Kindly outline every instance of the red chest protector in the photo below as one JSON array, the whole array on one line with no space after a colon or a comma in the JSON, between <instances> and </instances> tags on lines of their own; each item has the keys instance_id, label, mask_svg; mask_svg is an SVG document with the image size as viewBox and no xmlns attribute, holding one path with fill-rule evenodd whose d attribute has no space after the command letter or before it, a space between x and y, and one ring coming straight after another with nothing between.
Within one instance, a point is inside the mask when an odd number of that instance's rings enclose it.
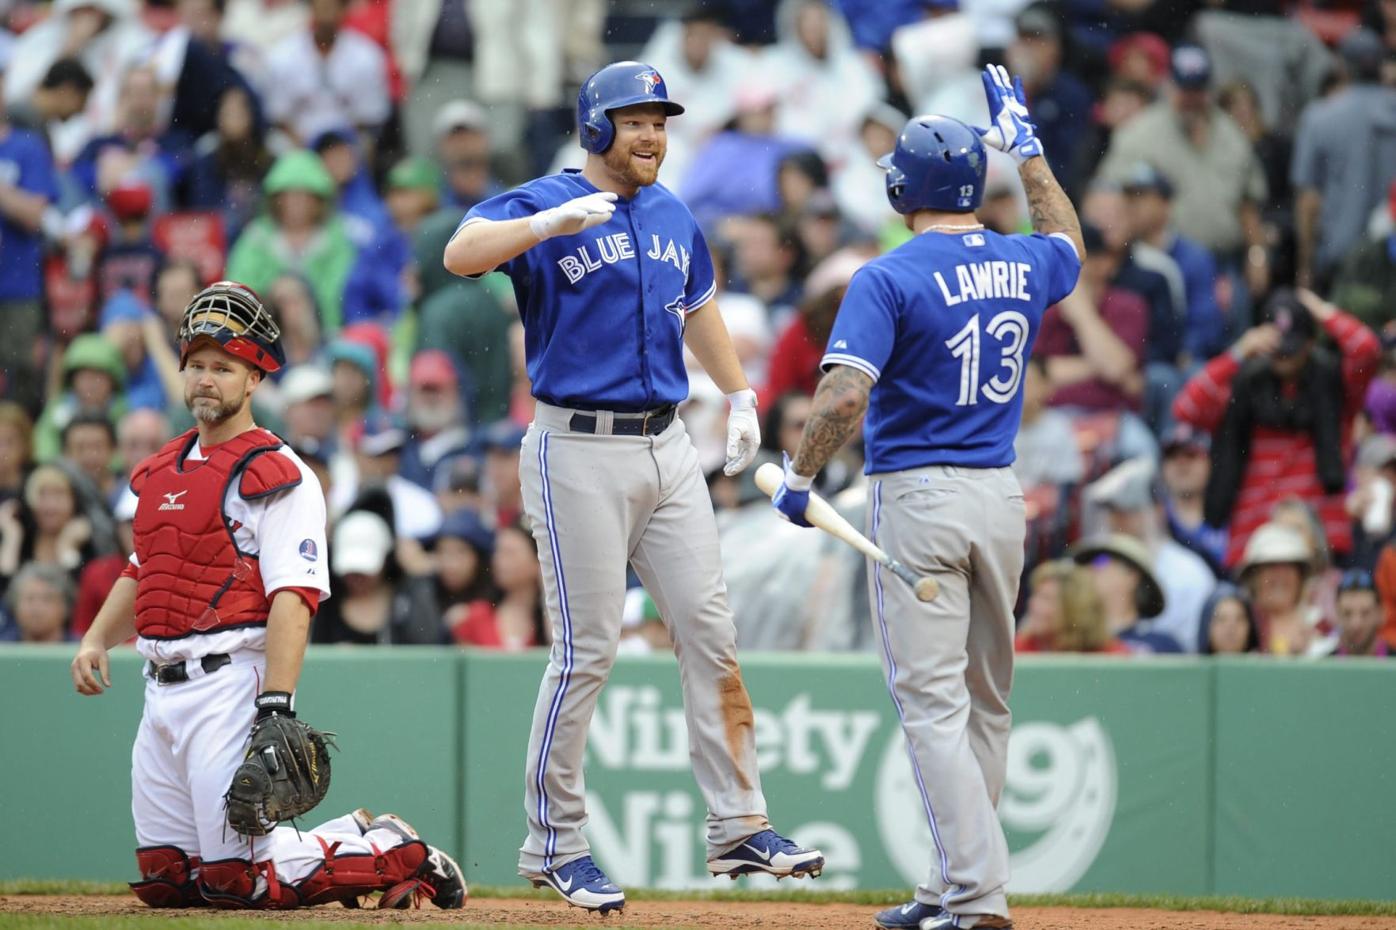
<instances>
[{"instance_id":1,"label":"red chest protector","mask_svg":"<svg viewBox=\"0 0 1396 930\"><path fill-rule=\"evenodd\" d=\"M238 551L233 524L222 510L226 494L236 480L239 494L248 501L284 492L302 482L300 471L291 459L275 452L282 440L257 427L211 449L203 461L185 461L198 436L194 429L173 440L134 469L130 485L139 498L133 526L135 550L139 562L135 608L137 633L149 639L177 639L193 634L266 624L269 608L256 556Z\"/></svg>"}]
</instances>

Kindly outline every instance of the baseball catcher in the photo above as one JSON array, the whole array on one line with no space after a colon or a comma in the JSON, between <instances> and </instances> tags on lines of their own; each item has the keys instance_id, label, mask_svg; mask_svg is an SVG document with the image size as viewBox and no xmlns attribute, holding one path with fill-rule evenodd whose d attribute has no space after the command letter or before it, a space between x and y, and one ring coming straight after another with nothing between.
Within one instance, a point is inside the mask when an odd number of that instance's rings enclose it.
<instances>
[{"instance_id":1,"label":"baseball catcher","mask_svg":"<svg viewBox=\"0 0 1396 930\"><path fill-rule=\"evenodd\" d=\"M178 335L185 400L197 425L133 468L130 488L137 497L133 556L83 639L70 670L78 693L96 696L111 686L108 649L133 637L144 660L145 703L132 757L132 806L141 879L131 887L151 907L293 908L333 901L355 904L369 893L382 892L379 906L402 907L427 898L440 908L462 908L468 892L460 869L446 853L427 845L402 818L357 810L304 832L277 824L311 811L329 790L332 737L298 719L293 706L311 619L329 590L324 555L325 501L313 473L278 437L254 424L250 403L266 376L284 364L278 327L255 293L240 284L223 280L201 291L186 308Z\"/></svg>"}]
</instances>

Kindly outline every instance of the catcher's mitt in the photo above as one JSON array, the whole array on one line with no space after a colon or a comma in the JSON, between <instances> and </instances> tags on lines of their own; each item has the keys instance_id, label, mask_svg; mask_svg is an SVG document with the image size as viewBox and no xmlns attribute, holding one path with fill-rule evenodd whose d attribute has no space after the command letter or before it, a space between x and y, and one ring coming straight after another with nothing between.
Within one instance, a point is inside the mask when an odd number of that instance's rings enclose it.
<instances>
[{"instance_id":1,"label":"catcher's mitt","mask_svg":"<svg viewBox=\"0 0 1396 930\"><path fill-rule=\"evenodd\" d=\"M225 797L228 823L237 833L247 836L267 835L280 821L292 819L314 808L326 795L330 782L329 747L334 746L333 733L322 733L287 713L274 713L260 718L253 725L244 762L236 771Z\"/></svg>"}]
</instances>

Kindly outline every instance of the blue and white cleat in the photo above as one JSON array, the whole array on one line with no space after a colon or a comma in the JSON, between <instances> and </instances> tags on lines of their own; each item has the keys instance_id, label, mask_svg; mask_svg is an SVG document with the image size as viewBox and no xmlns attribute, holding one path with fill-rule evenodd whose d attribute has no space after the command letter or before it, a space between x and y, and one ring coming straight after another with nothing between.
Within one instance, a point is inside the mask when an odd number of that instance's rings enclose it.
<instances>
[{"instance_id":1,"label":"blue and white cleat","mask_svg":"<svg viewBox=\"0 0 1396 930\"><path fill-rule=\"evenodd\" d=\"M603 914L622 910L625 904L624 892L608 878L595 863L591 856L587 855L564 864L553 870L535 874L529 877L535 887L550 886L570 905Z\"/></svg>"},{"instance_id":2,"label":"blue and white cleat","mask_svg":"<svg viewBox=\"0 0 1396 930\"><path fill-rule=\"evenodd\" d=\"M875 926L884 930L919 930L923 921L939 918L943 913L942 908L936 905L929 905L913 900L905 904L892 907L879 912L872 918Z\"/></svg>"},{"instance_id":3,"label":"blue and white cleat","mask_svg":"<svg viewBox=\"0 0 1396 930\"><path fill-rule=\"evenodd\" d=\"M825 861L820 850L804 849L769 828L751 836L723 854L707 861L707 870L714 876L725 874L734 880L740 875L758 873L772 874L778 879L786 877L817 877L822 870Z\"/></svg>"}]
</instances>

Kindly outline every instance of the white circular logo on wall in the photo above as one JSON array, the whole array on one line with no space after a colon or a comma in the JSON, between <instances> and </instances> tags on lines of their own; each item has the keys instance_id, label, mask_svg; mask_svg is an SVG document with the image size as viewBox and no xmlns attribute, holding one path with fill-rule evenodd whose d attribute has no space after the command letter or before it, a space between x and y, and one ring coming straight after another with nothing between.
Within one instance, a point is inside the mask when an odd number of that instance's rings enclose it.
<instances>
[{"instance_id":1,"label":"white circular logo on wall","mask_svg":"<svg viewBox=\"0 0 1396 930\"><path fill-rule=\"evenodd\" d=\"M1009 741L1006 785L998 808L1001 821L1010 831L1040 834L1031 844L1011 854L1010 891L1019 893L1068 892L1090 868L1110 830L1116 803L1116 763L1109 737L1093 716L1065 727L1048 723L1026 723L1014 727ZM902 734L898 728L885 749L877 777L874 810L885 851L904 880L913 884L925 881L935 852L924 804L908 759Z\"/></svg>"}]
</instances>

